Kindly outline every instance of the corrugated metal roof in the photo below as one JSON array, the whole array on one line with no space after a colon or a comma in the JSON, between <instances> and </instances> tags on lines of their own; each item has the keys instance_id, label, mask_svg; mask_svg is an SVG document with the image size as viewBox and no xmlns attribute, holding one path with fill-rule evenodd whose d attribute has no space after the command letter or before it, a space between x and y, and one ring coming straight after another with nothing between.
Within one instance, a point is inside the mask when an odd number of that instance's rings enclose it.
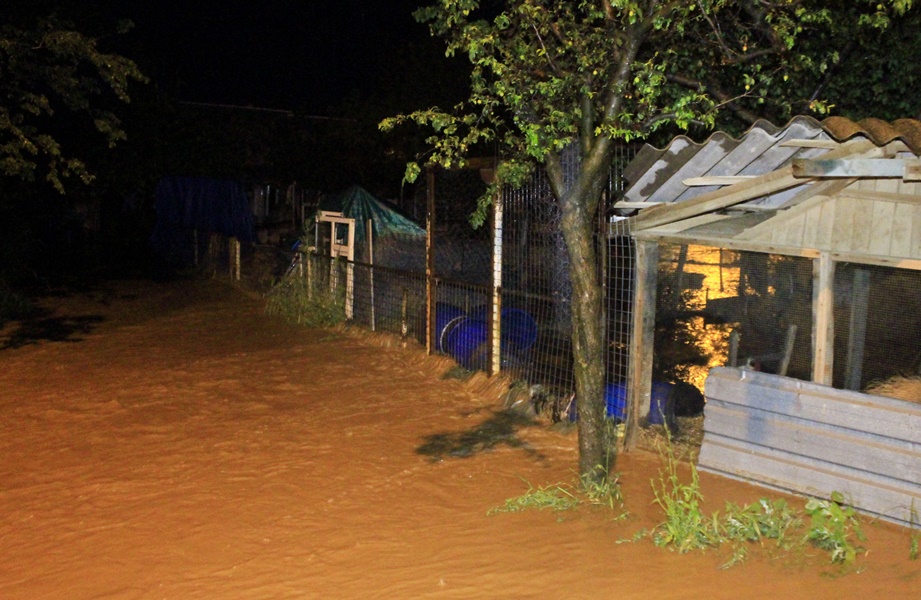
<instances>
[{"instance_id":1,"label":"corrugated metal roof","mask_svg":"<svg viewBox=\"0 0 921 600\"><path fill-rule=\"evenodd\" d=\"M781 128L766 121L756 122L742 137L734 138L724 132L717 132L700 144L684 136L675 137L665 148L659 149L645 145L624 172L629 185L622 200L630 202L671 203L684 201L723 188L719 186L688 186L683 182L692 177L717 176L752 176L763 175L789 164L794 159L816 158L827 152L828 148L784 143L796 140L810 142L843 142L855 137L864 137L881 146L900 139L916 154L921 154L921 122L911 119L903 119L889 123L876 119L867 119L857 122L841 117L831 117L820 122L811 117L798 116ZM799 188L791 188L748 202L766 207L779 207L799 192Z\"/></svg>"},{"instance_id":2,"label":"corrugated metal roof","mask_svg":"<svg viewBox=\"0 0 921 600\"><path fill-rule=\"evenodd\" d=\"M837 141L842 142L856 136L865 137L873 141L876 145L881 146L896 140L904 142L915 155L921 155L921 121L913 119L900 119L890 123L879 119L869 118L857 122L841 117L830 117L821 122L823 129Z\"/></svg>"}]
</instances>

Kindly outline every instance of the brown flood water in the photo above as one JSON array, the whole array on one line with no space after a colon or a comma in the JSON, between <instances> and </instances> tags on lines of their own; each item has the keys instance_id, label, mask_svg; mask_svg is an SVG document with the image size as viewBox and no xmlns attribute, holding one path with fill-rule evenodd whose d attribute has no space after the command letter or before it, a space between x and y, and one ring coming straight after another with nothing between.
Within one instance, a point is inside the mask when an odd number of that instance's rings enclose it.
<instances>
[{"instance_id":1,"label":"brown flood water","mask_svg":"<svg viewBox=\"0 0 921 600\"><path fill-rule=\"evenodd\" d=\"M516 428L483 440L472 453L457 450L458 439L497 424L498 393L487 384L442 378L450 363L370 337L335 331L295 329L263 315L260 301L218 283L126 283L53 301L59 325L88 324L67 341L32 341L8 325L0 342L0 424L0 599L142 599L477 598L921 598L921 561L909 561L910 531L886 524L866 523L868 555L859 557L860 572L829 576L820 553L772 561L754 548L747 563L720 571L726 552L714 551L678 555L649 542L617 543L661 521L649 485L661 466L658 456L641 450L619 458L629 518L615 522L610 511L589 507L563 513L533 511L487 516L488 510L527 490L523 480L539 485L574 481L576 438L540 426ZM750 502L772 493L706 474L701 481L710 509L719 509L725 501Z\"/></svg>"}]
</instances>

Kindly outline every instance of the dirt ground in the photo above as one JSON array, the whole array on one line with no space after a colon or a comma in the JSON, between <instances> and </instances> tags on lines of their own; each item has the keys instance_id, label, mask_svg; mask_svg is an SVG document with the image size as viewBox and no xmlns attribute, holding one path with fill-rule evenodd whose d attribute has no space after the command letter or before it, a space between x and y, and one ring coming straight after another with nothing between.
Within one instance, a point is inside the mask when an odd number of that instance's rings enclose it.
<instances>
[{"instance_id":1,"label":"dirt ground","mask_svg":"<svg viewBox=\"0 0 921 600\"><path fill-rule=\"evenodd\" d=\"M827 568L819 552L773 560L755 548L745 564L720 571L727 554L718 550L681 555L655 546L648 540L624 542L661 521L650 484L661 465L657 454L638 450L618 460L629 518L615 521L613 512L591 506L561 513L541 511L491 515L486 512L533 485L573 482L577 451L575 434L498 417L499 394L488 381L442 378L450 363L376 337L340 331L295 329L263 314L260 299L217 282L124 282L48 300L49 313L28 326L9 324L0 334L0 599L85 599L532 598L908 598L921 596L921 561L909 561L910 530L881 523L865 523L867 554L846 575ZM709 510L720 509L725 501L749 502L774 493L704 474L701 481Z\"/></svg>"}]
</instances>

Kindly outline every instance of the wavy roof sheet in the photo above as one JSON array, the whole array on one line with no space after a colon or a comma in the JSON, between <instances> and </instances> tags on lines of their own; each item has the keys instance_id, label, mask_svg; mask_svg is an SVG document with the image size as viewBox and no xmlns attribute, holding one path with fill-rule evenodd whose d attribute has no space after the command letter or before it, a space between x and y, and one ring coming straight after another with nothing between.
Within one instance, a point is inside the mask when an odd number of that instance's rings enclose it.
<instances>
[{"instance_id":1,"label":"wavy roof sheet","mask_svg":"<svg viewBox=\"0 0 921 600\"><path fill-rule=\"evenodd\" d=\"M665 148L659 149L645 145L624 172L629 185L622 199L629 202L674 203L684 201L719 189L723 186L686 186L684 181L692 177L715 176L756 176L765 174L787 165L794 159L816 158L828 151L829 147L813 147L847 141L856 137L865 137L880 147L898 139L903 142L917 155L921 154L921 122L911 119L902 119L890 123L877 119L867 119L857 122L841 117L831 117L820 122L811 117L797 116L781 128L766 121L759 121L737 139L724 132L717 132L700 144L684 136L675 137ZM757 204L766 208L779 207L799 191L793 188L755 199L745 204Z\"/></svg>"}]
</instances>

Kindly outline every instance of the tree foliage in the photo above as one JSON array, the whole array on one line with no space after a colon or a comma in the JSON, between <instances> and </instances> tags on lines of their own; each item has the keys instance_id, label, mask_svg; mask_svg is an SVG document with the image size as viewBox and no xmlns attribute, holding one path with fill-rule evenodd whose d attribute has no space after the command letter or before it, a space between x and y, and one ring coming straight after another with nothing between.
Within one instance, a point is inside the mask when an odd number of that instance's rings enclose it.
<instances>
[{"instance_id":1,"label":"tree foliage","mask_svg":"<svg viewBox=\"0 0 921 600\"><path fill-rule=\"evenodd\" d=\"M644 138L664 126L711 128L717 122L730 129L751 124L760 117L782 122L800 113L828 114L841 101L853 109L852 97L871 95L858 78L915 73L914 64L898 45L881 53L880 33L909 16L918 19L910 0L709 0L688 1L640 0L480 2L476 0L444 0L416 11L416 19L429 24L432 34L446 39L448 55L464 54L474 66L468 100L447 110L430 108L383 121L385 130L407 120L432 127L435 133L429 140L433 150L425 161L444 166L460 164L471 149L484 142L498 142L508 158L540 163L576 138L584 145L602 139L630 141ZM866 56L869 50L876 59L871 73L855 69L857 53ZM520 181L519 165L506 163L505 182ZM876 98L877 103L905 99L905 89L900 99ZM411 178L419 170L414 163L407 172ZM828 85L836 76L847 84ZM833 90L835 98L821 94Z\"/></svg>"},{"instance_id":2,"label":"tree foliage","mask_svg":"<svg viewBox=\"0 0 921 600\"><path fill-rule=\"evenodd\" d=\"M462 166L467 156L488 142L499 147L502 160L493 186L481 205L484 209L500 185L520 184L535 164L543 164L561 209L563 233L570 256L573 291L573 343L580 432L580 470L590 480L602 475L605 462L603 378L602 299L592 239L594 220L615 143L646 138L657 131L751 123L760 116L780 120L801 112L827 113L833 106L820 93L834 88L824 85L845 56L837 45L855 37L866 41L911 10L912 0L440 0L415 12L416 19L429 25L432 34L446 41L448 55L466 55L472 66L469 98L448 110L435 107L389 118L380 124L386 130L407 122L431 127L430 152L407 167L406 179L414 179L425 165ZM580 164L574 176L567 177L562 167L563 150L573 144L578 150ZM474 220L482 223L485 209Z\"/></svg>"},{"instance_id":3,"label":"tree foliage","mask_svg":"<svg viewBox=\"0 0 921 600\"><path fill-rule=\"evenodd\" d=\"M66 179L75 177L87 183L94 178L79 150L65 145L64 139L83 139L89 131L94 131L110 147L126 136L121 123L110 105L114 101L129 102L128 88L131 81L146 81L136 64L127 58L101 49L99 40L77 31L71 23L52 15L21 23L9 22L0 27L0 174L30 181L43 178L61 193ZM131 25L124 22L118 30L123 34Z\"/></svg>"}]
</instances>

